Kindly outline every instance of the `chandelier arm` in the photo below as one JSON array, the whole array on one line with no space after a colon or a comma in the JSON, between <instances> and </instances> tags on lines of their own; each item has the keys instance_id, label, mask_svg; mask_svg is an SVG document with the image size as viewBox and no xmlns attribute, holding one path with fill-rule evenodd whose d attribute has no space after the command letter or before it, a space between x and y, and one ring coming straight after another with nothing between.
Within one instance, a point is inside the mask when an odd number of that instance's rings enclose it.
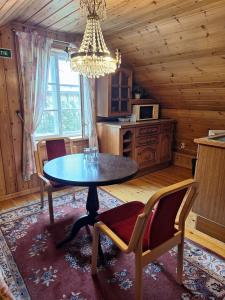
<instances>
[{"instance_id":1,"label":"chandelier arm","mask_svg":"<svg viewBox=\"0 0 225 300\"><path fill-rule=\"evenodd\" d=\"M96 2L97 1L93 0L94 2L93 9L93 13L94 15L97 14L96 9Z\"/></svg>"}]
</instances>

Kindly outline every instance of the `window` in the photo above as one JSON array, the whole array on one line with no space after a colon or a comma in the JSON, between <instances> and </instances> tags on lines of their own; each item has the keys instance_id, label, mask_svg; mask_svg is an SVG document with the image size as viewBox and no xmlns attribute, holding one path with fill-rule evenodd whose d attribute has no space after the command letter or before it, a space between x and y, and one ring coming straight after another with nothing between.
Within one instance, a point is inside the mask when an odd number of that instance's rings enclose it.
<instances>
[{"instance_id":1,"label":"window","mask_svg":"<svg viewBox=\"0 0 225 300\"><path fill-rule=\"evenodd\" d=\"M80 77L79 73L73 72L70 67L70 62L68 61L68 57L66 53L55 51L51 53L49 69L48 88L47 97L43 114L39 125L35 133L36 138L51 136L82 136L82 109L81 100Z\"/></svg>"}]
</instances>

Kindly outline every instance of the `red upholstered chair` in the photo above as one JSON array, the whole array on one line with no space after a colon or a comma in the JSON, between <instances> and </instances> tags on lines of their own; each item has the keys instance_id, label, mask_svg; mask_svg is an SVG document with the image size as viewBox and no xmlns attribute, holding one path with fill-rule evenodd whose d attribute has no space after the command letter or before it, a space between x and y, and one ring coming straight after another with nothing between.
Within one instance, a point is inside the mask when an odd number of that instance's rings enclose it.
<instances>
[{"instance_id":1,"label":"red upholstered chair","mask_svg":"<svg viewBox=\"0 0 225 300\"><path fill-rule=\"evenodd\" d=\"M44 203L44 191L47 190L48 196L49 213L50 219L50 224L54 223L54 219L53 202L52 192L69 187L62 184L52 181L51 181L44 177L43 173L43 169L44 163L55 158L66 155L72 153L71 142L70 138L51 138L45 139L40 140L37 144L37 149L35 152L35 157L37 172L40 182L41 206L43 209Z\"/></svg>"},{"instance_id":2,"label":"red upholstered chair","mask_svg":"<svg viewBox=\"0 0 225 300\"><path fill-rule=\"evenodd\" d=\"M102 213L98 217L98 221L94 227L93 249L92 260L92 275L96 274L99 237L100 232L107 234L124 253L135 252L135 299L139 300L142 299L142 271L143 267L178 244L177 269L177 278L179 283L182 283L183 263L184 232L185 226L185 221L193 203L196 193L196 184L192 178L178 183L161 189L152 196L151 196L146 205L137 201L130 202Z\"/></svg>"}]
</instances>

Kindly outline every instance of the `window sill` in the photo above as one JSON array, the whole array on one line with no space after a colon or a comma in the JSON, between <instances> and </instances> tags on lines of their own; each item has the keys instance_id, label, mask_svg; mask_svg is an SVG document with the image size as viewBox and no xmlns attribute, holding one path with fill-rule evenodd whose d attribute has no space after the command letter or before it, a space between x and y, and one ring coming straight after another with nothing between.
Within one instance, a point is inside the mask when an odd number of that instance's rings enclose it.
<instances>
[{"instance_id":1,"label":"window sill","mask_svg":"<svg viewBox=\"0 0 225 300\"><path fill-rule=\"evenodd\" d=\"M88 137L68 137L74 142L75 141L79 142L80 141L84 141L88 140Z\"/></svg>"},{"instance_id":2,"label":"window sill","mask_svg":"<svg viewBox=\"0 0 225 300\"><path fill-rule=\"evenodd\" d=\"M69 138L72 142L73 143L87 141L88 141L88 137L76 137L60 136L55 136L57 137L48 137L36 138L35 140L35 144L36 146L38 142L42 140L44 140L50 138L54 139L55 138L55 139L60 138L58 139L66 137L67 138Z\"/></svg>"}]
</instances>

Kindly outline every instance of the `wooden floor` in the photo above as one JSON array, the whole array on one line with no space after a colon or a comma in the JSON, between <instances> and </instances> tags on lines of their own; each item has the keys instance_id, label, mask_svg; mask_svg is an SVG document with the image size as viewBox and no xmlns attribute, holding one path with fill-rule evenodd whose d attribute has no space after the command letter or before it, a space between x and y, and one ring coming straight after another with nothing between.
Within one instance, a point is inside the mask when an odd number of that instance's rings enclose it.
<instances>
[{"instance_id":1,"label":"wooden floor","mask_svg":"<svg viewBox=\"0 0 225 300\"><path fill-rule=\"evenodd\" d=\"M108 192L112 194L116 197L126 202L131 201L137 200L146 203L151 196L157 191L161 188L178 182L191 177L191 170L175 166L171 166L171 167L142 176L130 181L120 184L108 186L103 188Z\"/></svg>"},{"instance_id":2,"label":"wooden floor","mask_svg":"<svg viewBox=\"0 0 225 300\"><path fill-rule=\"evenodd\" d=\"M126 202L136 200L146 203L152 194L156 191L163 187L180 181L191 177L191 170L175 166L170 167L156 172L151 173L122 184L113 185L102 188L111 194L116 197ZM185 233L186 237L217 253L225 258L225 244L195 229L195 224L196 216L192 211L188 217L186 224L186 231ZM25 196L0 202L0 210L7 209L19 206L27 203L30 201L38 200L40 194L36 193ZM65 190L54 194L55 197L61 194L65 194L65 192L69 192L71 190Z\"/></svg>"}]
</instances>

